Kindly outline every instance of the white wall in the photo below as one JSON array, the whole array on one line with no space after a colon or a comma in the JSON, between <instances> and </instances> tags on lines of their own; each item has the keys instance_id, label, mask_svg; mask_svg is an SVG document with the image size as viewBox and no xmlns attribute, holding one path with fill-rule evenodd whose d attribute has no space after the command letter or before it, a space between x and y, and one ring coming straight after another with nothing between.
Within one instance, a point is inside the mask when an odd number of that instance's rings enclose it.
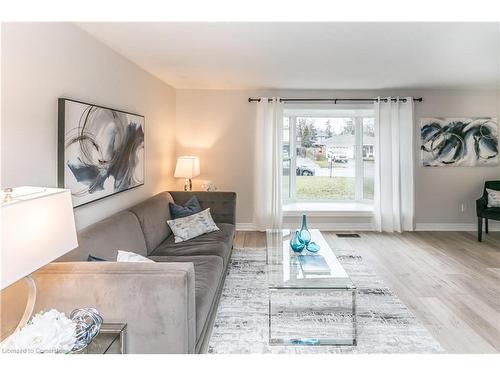
<instances>
[{"instance_id":1,"label":"white wall","mask_svg":"<svg viewBox=\"0 0 500 375\"><path fill-rule=\"evenodd\" d=\"M76 209L75 214L77 225L80 228L127 207L171 186L174 155L175 90L102 44L74 25L62 23L47 23L2 24L1 140L1 187L25 185L48 186L57 186L57 97L67 97L145 115L145 146L146 156L145 185Z\"/></svg>"},{"instance_id":2,"label":"white wall","mask_svg":"<svg viewBox=\"0 0 500 375\"><path fill-rule=\"evenodd\" d=\"M193 189L199 189L203 181L212 180L220 191L237 191L237 222L252 223L253 205L253 175L255 106L247 102L249 93L245 91L233 91L177 90L176 109L176 156L193 154L200 157L201 176L193 181ZM182 188L183 181L179 180L177 184L177 188Z\"/></svg>"},{"instance_id":3,"label":"white wall","mask_svg":"<svg viewBox=\"0 0 500 375\"><path fill-rule=\"evenodd\" d=\"M247 99L251 96L272 95L295 97L372 97L380 95L422 96L425 101L416 104L415 148L416 164L415 174L416 180L416 223L469 224L476 223L475 208L475 200L481 193L483 180L500 178L500 167L464 168L422 168L419 163L419 146L418 129L420 117L498 116L499 96L497 91L433 90L351 91L297 91L193 90L177 90L176 111L176 155L189 153L201 156L202 168L202 179L213 180L220 190L235 190L238 194L237 219L239 223L252 223L255 103L248 103ZM461 213L460 206L464 202L466 211ZM367 219L362 219L364 226Z\"/></svg>"}]
</instances>

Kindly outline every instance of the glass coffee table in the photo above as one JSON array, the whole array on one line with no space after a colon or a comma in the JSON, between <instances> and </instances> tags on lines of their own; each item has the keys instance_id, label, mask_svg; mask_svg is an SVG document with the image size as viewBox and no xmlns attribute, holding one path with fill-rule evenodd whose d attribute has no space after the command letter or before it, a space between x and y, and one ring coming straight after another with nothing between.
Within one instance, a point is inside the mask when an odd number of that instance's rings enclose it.
<instances>
[{"instance_id":1,"label":"glass coffee table","mask_svg":"<svg viewBox=\"0 0 500 375\"><path fill-rule=\"evenodd\" d=\"M294 253L290 247L290 235L285 231L274 231L270 230L266 231L267 247L267 272L269 299L269 345L356 345L357 338L356 315L356 287L349 277L319 230L310 230L312 238L320 247L320 251L316 254L310 253L306 250L299 254Z\"/></svg>"}]
</instances>

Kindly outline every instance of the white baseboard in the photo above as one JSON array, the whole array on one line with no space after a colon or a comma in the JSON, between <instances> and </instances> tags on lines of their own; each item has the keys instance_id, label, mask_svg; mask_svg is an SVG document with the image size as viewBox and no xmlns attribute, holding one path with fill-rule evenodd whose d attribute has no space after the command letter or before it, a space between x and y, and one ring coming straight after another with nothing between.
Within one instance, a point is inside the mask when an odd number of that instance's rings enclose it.
<instances>
[{"instance_id":1,"label":"white baseboard","mask_svg":"<svg viewBox=\"0 0 500 375\"><path fill-rule=\"evenodd\" d=\"M477 231L477 223L417 223L416 226L415 231ZM373 231L374 229L372 223L316 223L312 226L316 229L327 231ZM257 231L256 227L254 223L236 223L236 231ZM489 224L489 231L496 232L500 231L500 222L490 221ZM296 229L294 228L284 228L287 229ZM483 229L484 231L484 224Z\"/></svg>"},{"instance_id":2,"label":"white baseboard","mask_svg":"<svg viewBox=\"0 0 500 375\"><path fill-rule=\"evenodd\" d=\"M355 231L373 231L374 229L372 223L367 222L363 223L364 222L356 223L344 223L326 222L324 223L311 223L310 226L311 228L318 229L324 231L350 231L348 232ZM296 228L286 228L291 230Z\"/></svg>"},{"instance_id":3,"label":"white baseboard","mask_svg":"<svg viewBox=\"0 0 500 375\"><path fill-rule=\"evenodd\" d=\"M320 230L327 231L374 231L372 223L313 223L315 224L310 224L310 226ZM257 231L255 224L251 223L236 223L236 231ZM286 223L283 228L292 230L297 229L296 227L292 228L287 228Z\"/></svg>"},{"instance_id":4,"label":"white baseboard","mask_svg":"<svg viewBox=\"0 0 500 375\"><path fill-rule=\"evenodd\" d=\"M256 227L254 223L236 223L236 230L239 231L256 231Z\"/></svg>"},{"instance_id":5,"label":"white baseboard","mask_svg":"<svg viewBox=\"0 0 500 375\"><path fill-rule=\"evenodd\" d=\"M415 231L477 231L477 223L417 223ZM500 222L490 221L489 224L489 231L500 231ZM484 224L483 229L484 231Z\"/></svg>"}]
</instances>

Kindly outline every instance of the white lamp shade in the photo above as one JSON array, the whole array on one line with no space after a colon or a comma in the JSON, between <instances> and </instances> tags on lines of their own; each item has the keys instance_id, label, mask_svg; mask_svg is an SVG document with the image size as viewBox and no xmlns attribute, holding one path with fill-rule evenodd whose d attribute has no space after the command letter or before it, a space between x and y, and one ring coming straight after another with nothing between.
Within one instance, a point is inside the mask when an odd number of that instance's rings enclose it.
<instances>
[{"instance_id":1,"label":"white lamp shade","mask_svg":"<svg viewBox=\"0 0 500 375\"><path fill-rule=\"evenodd\" d=\"M33 191L29 194L16 196L18 189L14 189L13 200L1 204L1 290L26 276L78 246L73 211L71 195L70 190L47 188L31 188L21 187L20 191Z\"/></svg>"},{"instance_id":2,"label":"white lamp shade","mask_svg":"<svg viewBox=\"0 0 500 375\"><path fill-rule=\"evenodd\" d=\"M177 159L176 169L175 170L174 177L179 178L192 178L198 176L200 173L200 165L199 158L195 156L182 156Z\"/></svg>"}]
</instances>

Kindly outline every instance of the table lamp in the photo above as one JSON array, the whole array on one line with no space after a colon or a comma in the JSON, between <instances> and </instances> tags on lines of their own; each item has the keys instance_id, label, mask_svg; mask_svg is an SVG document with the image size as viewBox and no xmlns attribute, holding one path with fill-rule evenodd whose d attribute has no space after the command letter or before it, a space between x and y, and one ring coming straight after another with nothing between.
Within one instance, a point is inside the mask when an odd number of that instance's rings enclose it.
<instances>
[{"instance_id":1,"label":"table lamp","mask_svg":"<svg viewBox=\"0 0 500 375\"><path fill-rule=\"evenodd\" d=\"M78 246L70 191L65 189L29 187L21 187L13 189L6 189L0 194L1 210L1 281L0 288L3 289L24 278L29 288L28 302L24 313L17 327L16 331L24 326L32 315L36 298L36 285L30 274Z\"/></svg>"},{"instance_id":2,"label":"table lamp","mask_svg":"<svg viewBox=\"0 0 500 375\"><path fill-rule=\"evenodd\" d=\"M184 189L186 191L192 191L192 183L191 178L198 176L200 173L200 165L199 158L195 156L182 156L178 158L174 175L175 178L185 178L185 182Z\"/></svg>"}]
</instances>

